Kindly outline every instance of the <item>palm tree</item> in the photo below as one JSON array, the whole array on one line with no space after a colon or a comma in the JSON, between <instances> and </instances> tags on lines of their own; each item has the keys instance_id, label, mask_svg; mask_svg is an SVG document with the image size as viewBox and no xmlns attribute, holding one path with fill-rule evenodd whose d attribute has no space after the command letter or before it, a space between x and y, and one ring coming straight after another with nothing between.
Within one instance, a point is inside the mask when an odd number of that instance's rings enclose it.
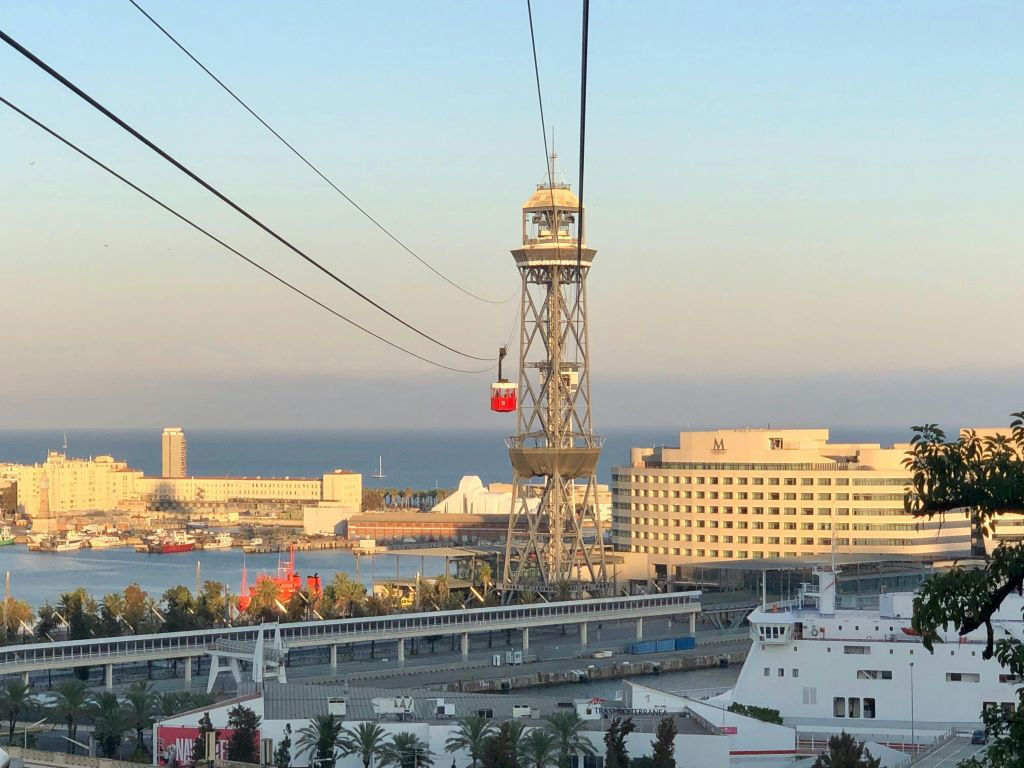
<instances>
[{"instance_id":1,"label":"palm tree","mask_svg":"<svg viewBox=\"0 0 1024 768\"><path fill-rule=\"evenodd\" d=\"M136 733L136 749L141 753L145 753L144 736L144 730L152 726L157 712L157 700L156 695L146 682L137 682L130 687L126 693L125 702L128 719Z\"/></svg>"},{"instance_id":2,"label":"palm tree","mask_svg":"<svg viewBox=\"0 0 1024 768\"><path fill-rule=\"evenodd\" d=\"M545 728L550 731L555 738L559 756L558 763L560 768L568 768L571 764L571 757L581 753L585 756L593 756L597 752L589 741L581 737L584 722L575 711L562 711L546 716Z\"/></svg>"},{"instance_id":3,"label":"palm tree","mask_svg":"<svg viewBox=\"0 0 1024 768\"><path fill-rule=\"evenodd\" d=\"M77 738L77 727L79 718L86 711L89 698L89 690L86 682L76 678L72 678L59 684L55 690L54 715L67 724L68 738L67 752L72 755L76 751L74 742Z\"/></svg>"},{"instance_id":4,"label":"palm tree","mask_svg":"<svg viewBox=\"0 0 1024 768\"><path fill-rule=\"evenodd\" d=\"M330 600L330 609L335 616L343 618L351 614L353 605L362 601L366 595L366 589L364 585L353 580L345 573L337 572L325 591Z\"/></svg>"},{"instance_id":5,"label":"palm tree","mask_svg":"<svg viewBox=\"0 0 1024 768\"><path fill-rule=\"evenodd\" d=\"M33 618L33 613L28 603L12 597L8 597L0 600L2 607L2 631L4 640L12 636L16 636L21 629L30 625Z\"/></svg>"},{"instance_id":6,"label":"palm tree","mask_svg":"<svg viewBox=\"0 0 1024 768\"><path fill-rule=\"evenodd\" d=\"M296 755L310 754L309 764L313 768L334 768L337 752L340 747L343 729L341 722L332 716L328 715L315 717L304 727L297 731L296 750Z\"/></svg>"},{"instance_id":7,"label":"palm tree","mask_svg":"<svg viewBox=\"0 0 1024 768\"><path fill-rule=\"evenodd\" d=\"M384 745L380 753L381 765L390 765L396 768L432 768L433 761L428 744L411 732L401 732L391 736L391 741Z\"/></svg>"},{"instance_id":8,"label":"palm tree","mask_svg":"<svg viewBox=\"0 0 1024 768\"><path fill-rule=\"evenodd\" d=\"M115 693L104 691L94 695L89 711L93 724L93 734L100 746L104 756L110 758L115 757L123 739L124 733L132 727L132 723L128 711L118 700Z\"/></svg>"},{"instance_id":9,"label":"palm tree","mask_svg":"<svg viewBox=\"0 0 1024 768\"><path fill-rule=\"evenodd\" d=\"M379 724L371 722L362 722L352 729L342 729L338 746L342 756L356 755L360 759L364 768L370 768L373 758L380 756L385 746L385 731Z\"/></svg>"},{"instance_id":10,"label":"palm tree","mask_svg":"<svg viewBox=\"0 0 1024 768\"><path fill-rule=\"evenodd\" d=\"M13 744L14 732L18 716L30 702L30 686L19 679L8 681L0 691L0 711L9 718L9 730L8 745Z\"/></svg>"},{"instance_id":11,"label":"palm tree","mask_svg":"<svg viewBox=\"0 0 1024 768\"><path fill-rule=\"evenodd\" d=\"M524 768L548 768L554 760L558 751L557 740L554 734L546 728L533 728L523 740L520 750L520 756Z\"/></svg>"},{"instance_id":12,"label":"palm tree","mask_svg":"<svg viewBox=\"0 0 1024 768\"><path fill-rule=\"evenodd\" d=\"M518 720L507 721L506 733L509 745L516 756L516 762L520 764L525 741L526 731L523 721Z\"/></svg>"},{"instance_id":13,"label":"palm tree","mask_svg":"<svg viewBox=\"0 0 1024 768\"><path fill-rule=\"evenodd\" d=\"M495 726L491 720L478 716L459 718L456 722L456 732L446 740L445 749L450 754L464 749L469 753L472 768L476 768L478 762L482 756L485 743L495 730Z\"/></svg>"},{"instance_id":14,"label":"palm tree","mask_svg":"<svg viewBox=\"0 0 1024 768\"><path fill-rule=\"evenodd\" d=\"M278 586L269 579L260 579L250 592L250 602L246 611L250 618L260 621L272 621L278 618L281 611L278 598Z\"/></svg>"}]
</instances>

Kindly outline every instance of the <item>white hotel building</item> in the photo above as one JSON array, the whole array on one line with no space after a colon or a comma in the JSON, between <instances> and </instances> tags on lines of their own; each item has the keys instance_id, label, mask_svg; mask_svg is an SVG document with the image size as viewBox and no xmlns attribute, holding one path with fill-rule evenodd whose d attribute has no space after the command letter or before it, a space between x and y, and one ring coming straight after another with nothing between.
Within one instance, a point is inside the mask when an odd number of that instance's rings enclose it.
<instances>
[{"instance_id":1,"label":"white hotel building","mask_svg":"<svg viewBox=\"0 0 1024 768\"><path fill-rule=\"evenodd\" d=\"M836 551L842 554L900 555L929 560L966 556L970 553L970 527L965 515L950 514L945 521L912 518L903 509L903 496L909 477L902 464L909 445L830 444L828 429L738 429L679 433L679 447L632 448L629 466L613 468L612 502L613 542L619 551L645 554L656 575L679 577L683 565L713 561L829 555L836 537Z\"/></svg>"}]
</instances>

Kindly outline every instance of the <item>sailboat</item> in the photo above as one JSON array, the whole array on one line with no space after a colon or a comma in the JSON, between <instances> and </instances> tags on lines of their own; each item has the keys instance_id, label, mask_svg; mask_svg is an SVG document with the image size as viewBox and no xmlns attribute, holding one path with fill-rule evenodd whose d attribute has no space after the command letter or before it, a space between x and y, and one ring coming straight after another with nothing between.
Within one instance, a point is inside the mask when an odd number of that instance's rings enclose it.
<instances>
[{"instance_id":1,"label":"sailboat","mask_svg":"<svg viewBox=\"0 0 1024 768\"><path fill-rule=\"evenodd\" d=\"M382 464L382 458L383 457L379 456L379 463L378 472L370 476L375 479L385 479L386 475L383 473Z\"/></svg>"}]
</instances>

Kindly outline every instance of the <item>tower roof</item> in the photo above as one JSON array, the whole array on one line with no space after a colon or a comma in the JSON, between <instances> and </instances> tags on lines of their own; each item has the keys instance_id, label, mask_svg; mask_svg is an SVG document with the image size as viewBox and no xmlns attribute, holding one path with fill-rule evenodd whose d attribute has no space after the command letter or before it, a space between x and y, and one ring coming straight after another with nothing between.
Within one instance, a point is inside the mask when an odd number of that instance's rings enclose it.
<instances>
[{"instance_id":1,"label":"tower roof","mask_svg":"<svg viewBox=\"0 0 1024 768\"><path fill-rule=\"evenodd\" d=\"M557 161L557 153L553 152L548 157L548 167L545 172L542 182L538 184L536 190L523 206L523 210L549 210L553 207L564 209L578 209L579 205L578 197L572 192L569 184L565 182L558 168Z\"/></svg>"}]
</instances>

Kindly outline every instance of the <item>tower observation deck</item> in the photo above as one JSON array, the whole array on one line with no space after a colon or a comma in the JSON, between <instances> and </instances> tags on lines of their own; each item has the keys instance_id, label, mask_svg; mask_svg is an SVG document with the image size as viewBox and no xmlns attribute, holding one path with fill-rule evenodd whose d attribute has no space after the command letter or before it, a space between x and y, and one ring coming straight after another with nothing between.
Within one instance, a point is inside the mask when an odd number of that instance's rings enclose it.
<instances>
[{"instance_id":1,"label":"tower observation deck","mask_svg":"<svg viewBox=\"0 0 1024 768\"><path fill-rule=\"evenodd\" d=\"M585 234L578 199L567 184L557 180L555 169L556 154L551 154L547 176L522 207L522 246L512 251L521 279L519 379L516 433L506 441L515 476L502 583L509 598L516 593L530 591L546 595L600 596L608 593L604 546L597 508L596 468L603 441L592 430L588 315L586 281L596 251L583 245ZM541 492L537 499L535 478L540 478Z\"/></svg>"}]
</instances>

